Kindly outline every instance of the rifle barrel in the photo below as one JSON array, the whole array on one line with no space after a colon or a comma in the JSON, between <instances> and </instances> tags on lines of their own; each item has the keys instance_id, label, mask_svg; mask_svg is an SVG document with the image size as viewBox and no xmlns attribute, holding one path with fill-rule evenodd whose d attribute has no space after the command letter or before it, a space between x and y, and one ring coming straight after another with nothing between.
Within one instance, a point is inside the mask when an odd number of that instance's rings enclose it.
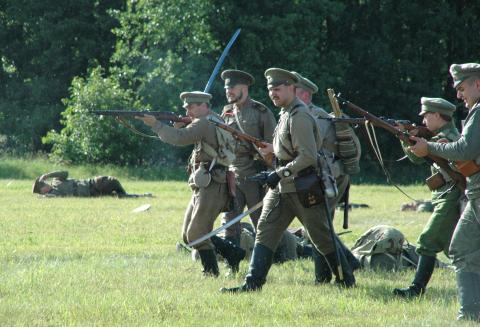
<instances>
[{"instance_id":1,"label":"rifle barrel","mask_svg":"<svg viewBox=\"0 0 480 327\"><path fill-rule=\"evenodd\" d=\"M91 113L99 115L119 117L125 117L132 118L138 116L153 115L156 119L160 120L176 122L182 122L188 124L193 120L189 117L180 116L172 112L164 111L134 111L112 110L95 110Z\"/></svg>"}]
</instances>

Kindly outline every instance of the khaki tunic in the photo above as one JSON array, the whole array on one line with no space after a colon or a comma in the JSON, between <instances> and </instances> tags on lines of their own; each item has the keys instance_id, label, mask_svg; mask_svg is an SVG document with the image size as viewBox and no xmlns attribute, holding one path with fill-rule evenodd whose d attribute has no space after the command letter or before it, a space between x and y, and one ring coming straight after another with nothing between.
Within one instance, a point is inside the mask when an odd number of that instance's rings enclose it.
<instances>
[{"instance_id":1,"label":"khaki tunic","mask_svg":"<svg viewBox=\"0 0 480 327\"><path fill-rule=\"evenodd\" d=\"M68 196L91 197L91 189L92 179L78 180L72 179L68 179L68 171L56 171L46 175L46 178L52 178L51 184L52 190L48 194L48 196Z\"/></svg>"},{"instance_id":2,"label":"khaki tunic","mask_svg":"<svg viewBox=\"0 0 480 327\"><path fill-rule=\"evenodd\" d=\"M189 184L192 188L193 193L189 204L185 213L182 231L182 237L185 243L191 242L212 231L215 219L227 206L229 200L225 175L225 168L217 164L211 171L212 179L210 183L207 187L197 187L193 182L193 174L189 178ZM177 129L158 121L152 129L156 132L162 141L175 145L182 146L194 144L194 149L191 156L190 166L192 173L195 169L195 165L203 165L208 169L213 157L207 154L205 150L202 146L202 142L205 142L213 148L218 149L215 126L209 123L206 116L194 120L185 128ZM197 250L211 249L215 248L209 239L195 246Z\"/></svg>"},{"instance_id":3,"label":"khaki tunic","mask_svg":"<svg viewBox=\"0 0 480 327\"><path fill-rule=\"evenodd\" d=\"M230 168L235 174L236 182L236 195L234 209L223 217L222 223L228 222L243 212L245 205L249 209L264 198L264 189L258 182L246 181L245 177L254 175L266 168L263 162L253 144L249 142L239 140L237 144L235 153L236 157ZM242 108L236 112L241 128L238 125L235 113L234 105L228 105L224 107L222 115L227 125L244 132L256 138L263 140L268 143L272 143L274 130L276 123L273 113L264 105L258 102L248 98ZM226 229L225 236L239 236L241 232L240 224L238 223ZM257 210L250 215L252 224L256 228L261 211Z\"/></svg>"},{"instance_id":4,"label":"khaki tunic","mask_svg":"<svg viewBox=\"0 0 480 327\"><path fill-rule=\"evenodd\" d=\"M264 199L264 203L256 237L257 242L275 251L283 233L295 217L299 219L309 234L312 242L321 254L329 254L334 250L323 203L309 208L304 208L298 199L292 177L283 177L283 173L287 168L295 176L302 170L309 167L317 167L317 153L322 144L317 125L305 104L296 98L290 105L281 109L280 118L274 136L273 145L275 154L280 163L277 173L282 177L276 189L270 189Z\"/></svg>"}]
</instances>

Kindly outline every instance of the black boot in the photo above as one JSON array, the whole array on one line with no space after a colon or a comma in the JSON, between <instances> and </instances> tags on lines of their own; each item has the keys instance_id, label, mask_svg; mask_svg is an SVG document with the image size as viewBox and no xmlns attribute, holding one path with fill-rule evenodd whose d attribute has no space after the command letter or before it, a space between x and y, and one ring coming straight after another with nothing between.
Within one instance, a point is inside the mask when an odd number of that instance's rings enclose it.
<instances>
[{"instance_id":1,"label":"black boot","mask_svg":"<svg viewBox=\"0 0 480 327\"><path fill-rule=\"evenodd\" d=\"M225 240L227 240L235 245L235 246L240 247L240 234L234 234L236 235L225 236Z\"/></svg>"},{"instance_id":2,"label":"black boot","mask_svg":"<svg viewBox=\"0 0 480 327\"><path fill-rule=\"evenodd\" d=\"M336 277L335 282L339 285L347 288L355 286L356 281L351 268L346 259L345 255L343 251L339 250L339 255L340 263L342 271L343 278L341 278L338 267L339 267L339 263L337 260L335 251L326 255L325 256L325 260L326 259L333 273Z\"/></svg>"},{"instance_id":3,"label":"black boot","mask_svg":"<svg viewBox=\"0 0 480 327\"><path fill-rule=\"evenodd\" d=\"M230 240L223 239L215 235L210 238L215 247L216 252L218 253L226 259L230 269L234 273L238 272L239 266L240 261L244 259L246 254L246 251L229 241Z\"/></svg>"},{"instance_id":4,"label":"black boot","mask_svg":"<svg viewBox=\"0 0 480 327\"><path fill-rule=\"evenodd\" d=\"M203 273L205 276L209 276L218 277L219 273L219 270L216 257L214 250L198 250L198 252L200 256L203 267Z\"/></svg>"},{"instance_id":5,"label":"black boot","mask_svg":"<svg viewBox=\"0 0 480 327\"><path fill-rule=\"evenodd\" d=\"M337 235L335 235L339 249L339 250L343 251L347 261L350 266L351 270L354 271L360 268L360 262L353 254L350 250L340 239Z\"/></svg>"},{"instance_id":6,"label":"black boot","mask_svg":"<svg viewBox=\"0 0 480 327\"><path fill-rule=\"evenodd\" d=\"M330 282L332 278L332 273L328 264L324 256L313 246L312 249L312 258L314 262L315 274L315 284L319 284L330 283Z\"/></svg>"},{"instance_id":7,"label":"black boot","mask_svg":"<svg viewBox=\"0 0 480 327\"><path fill-rule=\"evenodd\" d=\"M243 285L237 287L231 288L221 288L220 292L240 293L242 292L257 291L261 290L262 286L266 281L266 277L270 268L271 267L274 253L272 250L265 246L257 243L254 248L252 254L250 265L249 272L246 277Z\"/></svg>"},{"instance_id":8,"label":"black boot","mask_svg":"<svg viewBox=\"0 0 480 327\"><path fill-rule=\"evenodd\" d=\"M408 298L414 298L420 296L425 293L426 287L432 275L435 266L436 258L432 256L420 255L414 279L412 283L409 287L405 288L397 288L393 290L393 294L401 297Z\"/></svg>"},{"instance_id":9,"label":"black boot","mask_svg":"<svg viewBox=\"0 0 480 327\"><path fill-rule=\"evenodd\" d=\"M460 305L461 305L457 319L458 320L471 320L475 321L480 322L480 274L471 272L457 272L456 275L457 285Z\"/></svg>"}]
</instances>

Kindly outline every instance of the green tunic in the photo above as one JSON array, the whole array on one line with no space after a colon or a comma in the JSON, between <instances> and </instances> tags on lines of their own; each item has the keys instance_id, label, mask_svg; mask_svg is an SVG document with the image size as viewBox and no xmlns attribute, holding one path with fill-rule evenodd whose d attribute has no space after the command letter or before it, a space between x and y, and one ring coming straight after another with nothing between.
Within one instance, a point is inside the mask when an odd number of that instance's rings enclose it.
<instances>
[{"instance_id":1,"label":"green tunic","mask_svg":"<svg viewBox=\"0 0 480 327\"><path fill-rule=\"evenodd\" d=\"M467 187L466 194L468 198L468 202L456 227L453 235L450 247L450 254L452 257L452 262L457 272L469 272L480 273L480 173L477 173L467 178ZM458 141L446 144L428 142L428 149L431 154L452 160L474 160L480 157L480 111L478 102L469 112L460 138Z\"/></svg>"},{"instance_id":2,"label":"green tunic","mask_svg":"<svg viewBox=\"0 0 480 327\"><path fill-rule=\"evenodd\" d=\"M444 251L448 256L448 251L452 235L460 215L459 200L462 193L458 186L453 186L453 182L447 173L434 164L431 168L432 175L440 172L447 183L440 188L431 192L432 196L433 212L417 241L417 250L418 255L435 256L439 252ZM455 142L460 138L460 134L452 122L448 122L437 131L435 136L430 139L430 142L436 142L441 139L446 139L450 142ZM412 162L416 164L426 163L424 159L416 156L407 149L408 144L401 142L405 153Z\"/></svg>"},{"instance_id":3,"label":"green tunic","mask_svg":"<svg viewBox=\"0 0 480 327\"><path fill-rule=\"evenodd\" d=\"M265 169L265 166L259 157L259 154L252 143L238 140L235 153L236 157L230 168L235 174L236 182L236 193L234 209L223 217L222 223L227 223L238 215L243 212L245 205L249 209L264 198L264 189L258 182L248 181L244 178L253 175ZM273 113L264 105L258 102L248 98L239 110L235 110L234 105L228 105L224 107L222 114L226 124L234 128L268 143L272 143L274 130L276 123ZM225 230L225 236L230 237L239 237L241 232L240 223L236 223ZM252 224L256 229L260 215L260 209L250 215Z\"/></svg>"},{"instance_id":4,"label":"green tunic","mask_svg":"<svg viewBox=\"0 0 480 327\"><path fill-rule=\"evenodd\" d=\"M52 178L51 184L52 190L48 192L48 196L71 196L88 197L92 195L90 191L91 187L92 179L79 180L72 179L68 179L68 171L56 171L45 175L45 178Z\"/></svg>"},{"instance_id":5,"label":"green tunic","mask_svg":"<svg viewBox=\"0 0 480 327\"><path fill-rule=\"evenodd\" d=\"M197 187L193 181L193 173L189 178L189 184L192 188L193 193L189 204L185 213L182 231L182 237L185 243L191 242L210 232L213 228L214 222L219 213L225 209L229 200L226 182L225 171L226 167L215 165L211 173L212 179L208 186L204 187ZM193 172L197 166L202 165L208 169L213 158L206 150L204 143L214 149L218 149L218 142L216 136L216 127L208 122L207 116L195 119L187 127L179 129L166 125L159 121L156 124L152 129L157 133L162 141L175 145L183 146L193 144L194 148L191 156L190 169ZM214 249L214 246L209 239L195 246L198 250Z\"/></svg>"}]
</instances>

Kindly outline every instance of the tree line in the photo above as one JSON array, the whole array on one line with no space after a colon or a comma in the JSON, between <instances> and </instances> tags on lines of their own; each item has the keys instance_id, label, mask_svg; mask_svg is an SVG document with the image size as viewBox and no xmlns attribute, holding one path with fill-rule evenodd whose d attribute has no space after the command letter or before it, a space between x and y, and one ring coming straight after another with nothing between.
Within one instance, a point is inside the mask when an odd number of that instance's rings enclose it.
<instances>
[{"instance_id":1,"label":"tree line","mask_svg":"<svg viewBox=\"0 0 480 327\"><path fill-rule=\"evenodd\" d=\"M156 140L139 137L113 121L88 114L90 110L113 109L147 109L183 112L178 94L185 90L203 90L216 61L233 32L239 27L243 30L222 67L248 70L257 80L251 89L252 97L272 107L267 95L263 72L270 67L279 67L297 71L315 82L321 91L313 97L316 104L329 108L325 88L331 87L353 102L379 116L419 121L418 115L420 96L441 97L457 104L448 69L451 63L478 62L479 45L476 39L480 25L476 16L480 9L480 3L463 0L416 1L396 0L299 0L259 1L207 0L107 0L103 1L73 0L57 1L7 0L0 2L0 150L17 155L46 152L54 159L74 163L108 163L127 165L180 163L189 151L170 147ZM379 131L379 141L386 162L391 163L402 154L400 147L391 146L395 139ZM214 107L218 112L225 102L222 81L218 78L212 90ZM364 162L374 161L365 145ZM136 128L148 133L139 123L131 122ZM457 121L464 114L459 111Z\"/></svg>"}]
</instances>

